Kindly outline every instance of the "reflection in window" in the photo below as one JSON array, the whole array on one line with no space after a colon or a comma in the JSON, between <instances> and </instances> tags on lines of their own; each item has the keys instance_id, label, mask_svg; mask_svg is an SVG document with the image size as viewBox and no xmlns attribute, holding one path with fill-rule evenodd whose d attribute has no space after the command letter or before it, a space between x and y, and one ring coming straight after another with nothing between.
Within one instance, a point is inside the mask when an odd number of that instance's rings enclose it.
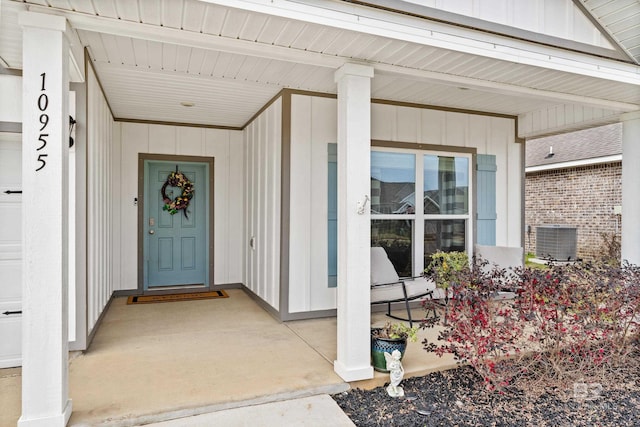
<instances>
[{"instance_id":1,"label":"reflection in window","mask_svg":"<svg viewBox=\"0 0 640 427\"><path fill-rule=\"evenodd\" d=\"M412 238L413 220L371 220L371 247L379 246L385 248L388 256L400 277L412 277Z\"/></svg>"},{"instance_id":2,"label":"reflection in window","mask_svg":"<svg viewBox=\"0 0 640 427\"><path fill-rule=\"evenodd\" d=\"M381 152L372 151L371 156L371 214L410 214L415 212L415 154Z\"/></svg>"},{"instance_id":3,"label":"reflection in window","mask_svg":"<svg viewBox=\"0 0 640 427\"><path fill-rule=\"evenodd\" d=\"M467 214L469 209L468 195L469 185L469 159L462 157L450 157L446 156L424 155L424 214Z\"/></svg>"},{"instance_id":4,"label":"reflection in window","mask_svg":"<svg viewBox=\"0 0 640 427\"><path fill-rule=\"evenodd\" d=\"M446 219L444 220L425 220L424 246L425 266L430 263L432 254L438 251L448 252L455 251L466 251L465 239L466 229L466 219Z\"/></svg>"}]
</instances>

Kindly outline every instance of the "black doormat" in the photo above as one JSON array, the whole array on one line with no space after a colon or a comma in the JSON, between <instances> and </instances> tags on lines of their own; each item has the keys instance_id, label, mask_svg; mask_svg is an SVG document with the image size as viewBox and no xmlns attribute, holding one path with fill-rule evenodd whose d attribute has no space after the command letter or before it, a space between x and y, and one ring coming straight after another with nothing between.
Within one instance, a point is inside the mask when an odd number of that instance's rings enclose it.
<instances>
[{"instance_id":1,"label":"black doormat","mask_svg":"<svg viewBox=\"0 0 640 427\"><path fill-rule=\"evenodd\" d=\"M221 298L229 298L228 294L223 290L219 290L217 291L204 292L184 293L176 294L154 295L132 296L128 296L127 304L141 304L152 303L171 302L180 301L199 300Z\"/></svg>"}]
</instances>

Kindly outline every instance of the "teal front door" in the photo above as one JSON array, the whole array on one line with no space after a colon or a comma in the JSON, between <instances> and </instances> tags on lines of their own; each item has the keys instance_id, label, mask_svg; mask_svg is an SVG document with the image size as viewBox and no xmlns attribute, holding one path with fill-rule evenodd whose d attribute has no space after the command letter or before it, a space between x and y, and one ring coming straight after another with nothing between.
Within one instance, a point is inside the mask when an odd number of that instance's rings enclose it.
<instances>
[{"instance_id":1,"label":"teal front door","mask_svg":"<svg viewBox=\"0 0 640 427\"><path fill-rule=\"evenodd\" d=\"M145 264L144 269L144 290L156 290L162 287L193 286L209 286L209 202L209 163L145 160L144 165L145 188L143 225L145 238L144 253ZM171 206L164 210L169 201L173 202L184 193L184 182L174 187L168 177L177 170L193 185L193 194L186 209L174 209L173 215Z\"/></svg>"}]
</instances>

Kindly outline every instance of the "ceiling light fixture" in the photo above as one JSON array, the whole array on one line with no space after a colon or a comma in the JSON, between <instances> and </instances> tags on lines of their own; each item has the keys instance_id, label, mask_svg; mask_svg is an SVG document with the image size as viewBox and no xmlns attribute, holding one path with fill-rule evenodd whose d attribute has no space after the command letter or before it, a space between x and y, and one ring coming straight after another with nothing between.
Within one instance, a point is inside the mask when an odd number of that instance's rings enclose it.
<instances>
[{"instance_id":1,"label":"ceiling light fixture","mask_svg":"<svg viewBox=\"0 0 640 427\"><path fill-rule=\"evenodd\" d=\"M195 106L195 103L186 101L182 101L181 103L180 101L180 105L184 106L185 107L191 107Z\"/></svg>"}]
</instances>

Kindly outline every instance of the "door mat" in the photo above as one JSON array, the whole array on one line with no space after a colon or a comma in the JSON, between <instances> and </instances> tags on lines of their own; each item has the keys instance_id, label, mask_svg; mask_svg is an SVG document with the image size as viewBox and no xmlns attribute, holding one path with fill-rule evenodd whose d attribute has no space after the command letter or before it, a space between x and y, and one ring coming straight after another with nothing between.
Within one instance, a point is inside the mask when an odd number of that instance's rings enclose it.
<instances>
[{"instance_id":1,"label":"door mat","mask_svg":"<svg viewBox=\"0 0 640 427\"><path fill-rule=\"evenodd\" d=\"M154 303L169 302L182 301L197 300L221 298L229 298L228 294L224 290L195 293L186 293L174 294L156 295L128 296L127 304L139 304Z\"/></svg>"}]
</instances>

